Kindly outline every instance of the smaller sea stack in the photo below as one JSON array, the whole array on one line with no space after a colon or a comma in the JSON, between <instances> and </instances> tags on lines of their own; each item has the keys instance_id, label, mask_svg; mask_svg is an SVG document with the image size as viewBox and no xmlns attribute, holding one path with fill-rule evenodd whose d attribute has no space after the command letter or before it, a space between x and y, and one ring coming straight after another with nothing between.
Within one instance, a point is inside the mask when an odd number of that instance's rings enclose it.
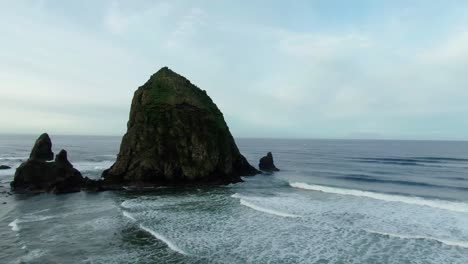
<instances>
[{"instance_id":1,"label":"smaller sea stack","mask_svg":"<svg viewBox=\"0 0 468 264\"><path fill-rule=\"evenodd\" d=\"M20 193L38 193L45 192L60 193L79 192L86 181L78 170L77 171L68 160L66 150L61 150L56 156L54 161L52 161L54 155L52 151L52 143L48 134L43 133L36 141L32 149L29 159L18 167L15 173L14 180L10 183L12 191Z\"/></svg>"},{"instance_id":2,"label":"smaller sea stack","mask_svg":"<svg viewBox=\"0 0 468 264\"><path fill-rule=\"evenodd\" d=\"M259 162L259 168L261 171L270 172L279 171L279 169L274 165L273 156L271 152L268 152L266 156L262 157Z\"/></svg>"}]
</instances>

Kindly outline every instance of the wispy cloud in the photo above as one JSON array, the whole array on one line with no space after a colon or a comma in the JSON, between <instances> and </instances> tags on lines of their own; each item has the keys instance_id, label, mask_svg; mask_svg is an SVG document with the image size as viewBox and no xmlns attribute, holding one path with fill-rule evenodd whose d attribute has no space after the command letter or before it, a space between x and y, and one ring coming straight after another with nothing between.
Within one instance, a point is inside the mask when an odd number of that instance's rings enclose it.
<instances>
[{"instance_id":1,"label":"wispy cloud","mask_svg":"<svg viewBox=\"0 0 468 264\"><path fill-rule=\"evenodd\" d=\"M190 38L196 34L198 27L203 26L203 17L204 13L202 9L194 7L190 9L187 14L183 16L177 24L175 29L171 32L166 42L166 47L172 48L178 46L183 46Z\"/></svg>"},{"instance_id":2,"label":"wispy cloud","mask_svg":"<svg viewBox=\"0 0 468 264\"><path fill-rule=\"evenodd\" d=\"M80 124L81 133L95 134L97 120L105 120L98 133L119 134L123 132L133 91L161 66L167 65L207 91L225 114L235 136L265 136L338 137L348 135L380 135L385 138L400 135L418 136L446 135L452 137L468 135L468 127L461 118L468 113L468 79L466 72L468 57L468 34L462 25L468 25L460 3L456 5L381 3L371 8L363 2L357 2L359 12L350 14L330 4L316 5L308 1L292 4L272 4L268 10L255 1L241 8L236 4L176 1L91 1L78 4L82 9L75 8L71 3L52 2L36 5L20 1L0 3L0 23L11 26L0 28L0 86L0 97L15 103L1 106L0 111L8 111L12 119L30 117L63 132L73 133L69 120ZM26 130L27 124L2 123L0 131ZM285 9L294 16L284 17ZM56 107L57 102L68 107ZM51 122L43 121L51 115ZM439 13L437 21L431 18Z\"/></svg>"},{"instance_id":3,"label":"wispy cloud","mask_svg":"<svg viewBox=\"0 0 468 264\"><path fill-rule=\"evenodd\" d=\"M128 2L112 1L107 8L104 18L104 25L111 33L119 35L127 33L131 30L134 30L139 27L150 26L155 23L161 23L161 20L169 15L173 7L169 2L162 1L149 3L135 8L134 6L128 6Z\"/></svg>"}]
</instances>

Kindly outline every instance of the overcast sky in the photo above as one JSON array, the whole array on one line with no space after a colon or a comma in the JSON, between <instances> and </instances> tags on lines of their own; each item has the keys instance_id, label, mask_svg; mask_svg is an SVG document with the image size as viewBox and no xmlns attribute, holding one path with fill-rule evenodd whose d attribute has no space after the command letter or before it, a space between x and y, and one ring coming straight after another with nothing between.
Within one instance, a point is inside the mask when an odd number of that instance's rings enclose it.
<instances>
[{"instance_id":1,"label":"overcast sky","mask_svg":"<svg viewBox=\"0 0 468 264\"><path fill-rule=\"evenodd\" d=\"M468 1L329 1L272 1L94 1L42 1L0 0L0 133L37 134L44 131L54 134L121 135L125 132L133 92L161 67L166 65L209 93L224 115L234 137L448 139L468 139Z\"/></svg>"}]
</instances>

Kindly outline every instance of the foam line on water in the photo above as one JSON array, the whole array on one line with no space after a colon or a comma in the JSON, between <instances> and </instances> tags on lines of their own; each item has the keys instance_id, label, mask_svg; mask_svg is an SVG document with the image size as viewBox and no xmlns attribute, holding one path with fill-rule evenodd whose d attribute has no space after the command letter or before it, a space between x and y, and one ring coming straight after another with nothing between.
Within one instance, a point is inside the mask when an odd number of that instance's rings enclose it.
<instances>
[{"instance_id":1,"label":"foam line on water","mask_svg":"<svg viewBox=\"0 0 468 264\"><path fill-rule=\"evenodd\" d=\"M26 160L30 157L0 157L0 160Z\"/></svg>"},{"instance_id":2,"label":"foam line on water","mask_svg":"<svg viewBox=\"0 0 468 264\"><path fill-rule=\"evenodd\" d=\"M56 216L50 216L32 215L28 215L21 217L18 221L18 223L26 223L33 222L44 221L50 219L58 217Z\"/></svg>"},{"instance_id":3,"label":"foam line on water","mask_svg":"<svg viewBox=\"0 0 468 264\"><path fill-rule=\"evenodd\" d=\"M248 207L255 210L269 214L275 215L283 217L299 217L299 216L282 212L266 208L261 207L253 204L245 200L241 199L240 200L240 204Z\"/></svg>"},{"instance_id":4,"label":"foam line on water","mask_svg":"<svg viewBox=\"0 0 468 264\"><path fill-rule=\"evenodd\" d=\"M35 215L31 213L26 215L20 219L16 219L7 225L11 227L12 231L18 232L20 229L18 225L20 223L27 223L41 221L47 220L53 218L55 218L55 216L41 216ZM43 210L37 212L42 212L48 210L47 208L46 210Z\"/></svg>"},{"instance_id":5,"label":"foam line on water","mask_svg":"<svg viewBox=\"0 0 468 264\"><path fill-rule=\"evenodd\" d=\"M138 226L143 230L147 232L157 239L163 242L172 250L181 254L186 255L190 255L184 251L168 239L162 235L149 228L146 227L141 224Z\"/></svg>"},{"instance_id":6,"label":"foam line on water","mask_svg":"<svg viewBox=\"0 0 468 264\"><path fill-rule=\"evenodd\" d=\"M121 207L126 208L130 208L129 203L128 201L123 201L120 205Z\"/></svg>"},{"instance_id":7,"label":"foam line on water","mask_svg":"<svg viewBox=\"0 0 468 264\"><path fill-rule=\"evenodd\" d=\"M30 251L25 255L21 256L16 262L13 263L28 263L32 262L37 259L43 256L47 253L47 251L39 249L33 249L35 250Z\"/></svg>"},{"instance_id":8,"label":"foam line on water","mask_svg":"<svg viewBox=\"0 0 468 264\"><path fill-rule=\"evenodd\" d=\"M126 211L122 211L123 215L124 216L131 220L135 222L137 221L136 218L133 217L130 213Z\"/></svg>"},{"instance_id":9,"label":"foam line on water","mask_svg":"<svg viewBox=\"0 0 468 264\"><path fill-rule=\"evenodd\" d=\"M443 244L450 246L455 246L459 247L468 248L468 242L462 241L457 241L441 239L432 237L424 236L420 236L404 235L388 233L375 231L374 230L362 229L365 231L369 233L375 234L383 236L393 237L403 239L410 239L429 240L436 241Z\"/></svg>"},{"instance_id":10,"label":"foam line on water","mask_svg":"<svg viewBox=\"0 0 468 264\"><path fill-rule=\"evenodd\" d=\"M300 217L300 216L283 212L267 208L262 207L254 204L250 202L243 198L244 197L240 195L236 193L237 194L232 195L231 197L240 199L240 204L255 210L258 211L269 214L284 217L291 217L295 218Z\"/></svg>"},{"instance_id":11,"label":"foam line on water","mask_svg":"<svg viewBox=\"0 0 468 264\"><path fill-rule=\"evenodd\" d=\"M18 221L20 220L16 219L15 220L8 224L8 226L10 226L13 232L14 231L16 232L20 230L18 225Z\"/></svg>"},{"instance_id":12,"label":"foam line on water","mask_svg":"<svg viewBox=\"0 0 468 264\"><path fill-rule=\"evenodd\" d=\"M413 197L397 195L393 195L373 192L349 189L338 188L319 185L316 185L298 182L291 182L290 186L297 188L335 194L344 195L348 195L360 197L364 197L374 199L390 202L398 202L415 205L421 206L425 206L440 209L448 210L456 212L468 213L468 204L461 202L455 202L439 200L432 200L426 199L419 197Z\"/></svg>"}]
</instances>

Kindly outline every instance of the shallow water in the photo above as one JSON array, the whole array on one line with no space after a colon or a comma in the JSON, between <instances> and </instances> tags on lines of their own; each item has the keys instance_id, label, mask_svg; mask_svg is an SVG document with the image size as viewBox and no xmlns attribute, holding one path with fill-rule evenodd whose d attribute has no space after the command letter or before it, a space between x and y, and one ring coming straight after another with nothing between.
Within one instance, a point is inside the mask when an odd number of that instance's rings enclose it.
<instances>
[{"instance_id":1,"label":"shallow water","mask_svg":"<svg viewBox=\"0 0 468 264\"><path fill-rule=\"evenodd\" d=\"M159 188L155 190L93 193L77 193L57 196L45 194L33 196L1 194L6 204L0 204L0 258L2 263L443 263L468 263L468 142L388 141L301 140L237 139L238 147L251 163L257 165L258 159L268 151L272 151L277 165L282 171L276 174L244 178L245 182L226 186L192 189ZM118 137L52 137L55 153L64 148L68 150L70 160L85 176L96 178L114 161L120 142ZM24 136L0 136L0 164L16 167L27 157L35 138ZM0 171L0 185L5 186L11 181L14 170Z\"/></svg>"}]
</instances>

